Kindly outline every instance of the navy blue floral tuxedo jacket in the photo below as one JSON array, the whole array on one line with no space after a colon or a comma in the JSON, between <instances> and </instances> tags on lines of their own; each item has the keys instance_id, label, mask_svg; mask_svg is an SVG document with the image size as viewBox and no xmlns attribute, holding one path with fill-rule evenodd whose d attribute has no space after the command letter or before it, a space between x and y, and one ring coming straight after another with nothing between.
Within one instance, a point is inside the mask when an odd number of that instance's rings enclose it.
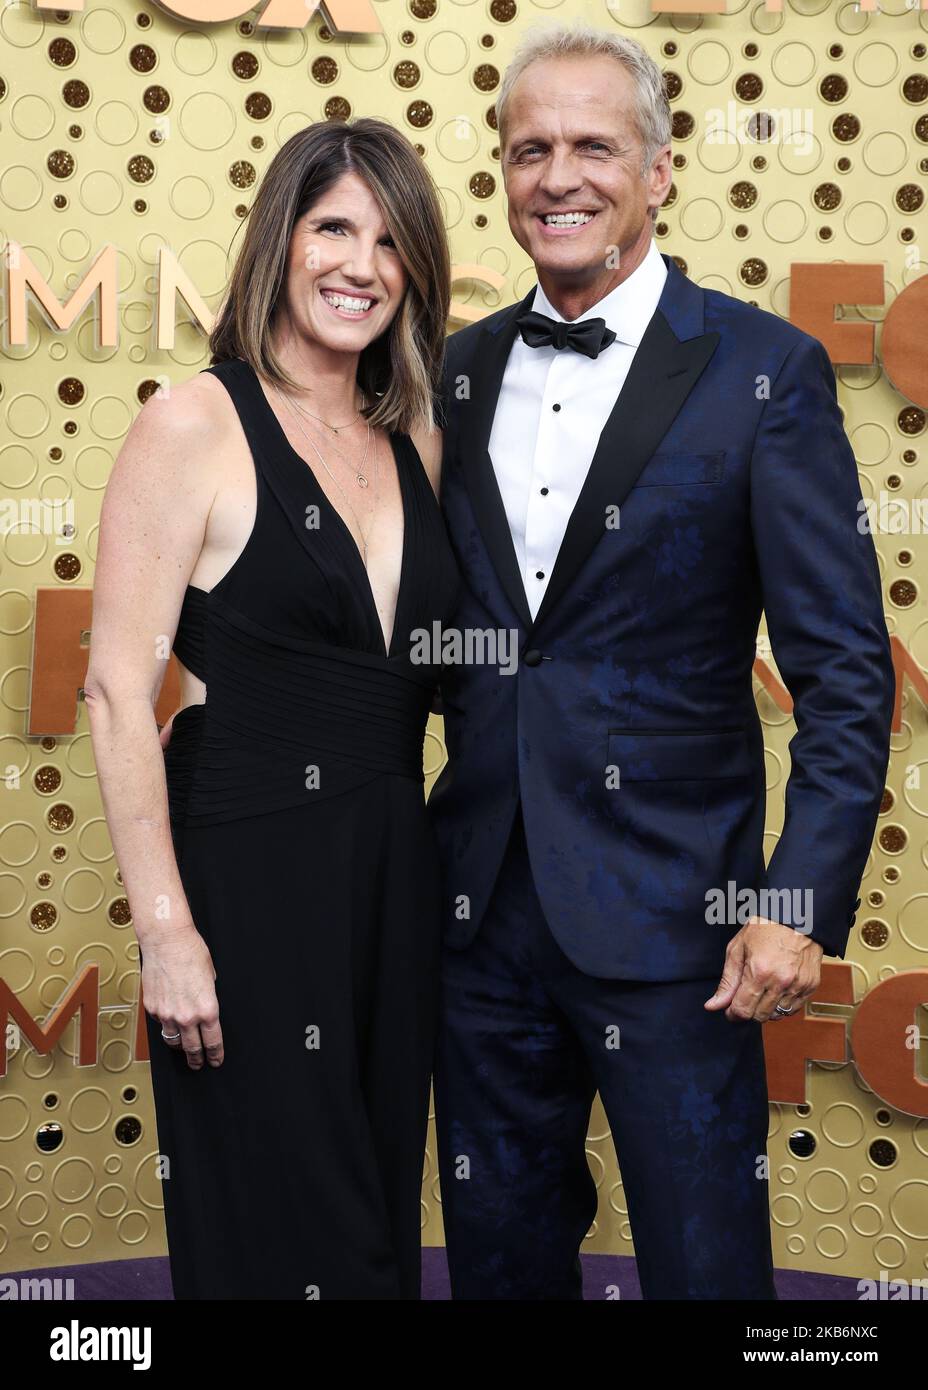
<instances>
[{"instance_id":1,"label":"navy blue floral tuxedo jacket","mask_svg":"<svg viewBox=\"0 0 928 1390\"><path fill-rule=\"evenodd\" d=\"M887 767L894 679L874 544L861 520L859 477L837 403L834 372L822 343L777 316L690 281L668 255L664 289L595 451L536 618L532 622L487 444L517 316L533 295L453 334L447 341L441 503L463 579L455 622L456 630L515 630L519 655L516 673L476 659L443 667L441 691L449 759L428 801L443 863L445 943L463 949L479 930L520 796L533 876L549 927L566 955L584 972L607 978L670 980L716 976L740 921L708 912L706 896L728 888L772 891L762 902L811 902L804 926L829 954L843 955L859 902L855 898L874 832ZM795 703L785 821L764 868L765 754L751 676L762 609L778 669Z\"/></svg>"}]
</instances>

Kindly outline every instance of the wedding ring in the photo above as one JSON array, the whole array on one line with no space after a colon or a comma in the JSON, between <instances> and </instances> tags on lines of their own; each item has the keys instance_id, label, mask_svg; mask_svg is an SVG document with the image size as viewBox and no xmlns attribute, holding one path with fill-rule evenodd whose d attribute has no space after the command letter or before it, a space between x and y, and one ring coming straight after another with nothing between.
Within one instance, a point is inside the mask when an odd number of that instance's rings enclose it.
<instances>
[{"instance_id":1,"label":"wedding ring","mask_svg":"<svg viewBox=\"0 0 928 1390\"><path fill-rule=\"evenodd\" d=\"M169 1041L177 1040L181 1037L181 1033L179 1032L172 1035L167 1035L162 1029L161 1035L164 1040Z\"/></svg>"}]
</instances>

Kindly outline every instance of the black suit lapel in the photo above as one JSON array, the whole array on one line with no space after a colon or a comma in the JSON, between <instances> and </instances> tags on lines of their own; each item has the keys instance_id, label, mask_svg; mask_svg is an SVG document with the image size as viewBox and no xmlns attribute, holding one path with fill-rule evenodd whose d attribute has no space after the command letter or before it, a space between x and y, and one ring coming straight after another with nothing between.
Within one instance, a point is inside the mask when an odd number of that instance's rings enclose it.
<instances>
[{"instance_id":1,"label":"black suit lapel","mask_svg":"<svg viewBox=\"0 0 928 1390\"><path fill-rule=\"evenodd\" d=\"M459 413L460 427L455 449L482 535L496 573L530 639L566 589L605 530L607 508L620 506L672 423L712 355L719 340L719 332L694 335L702 325L702 294L666 255L668 275L660 301L637 348L625 382L599 438L590 466L569 522L537 616L533 623L488 445L504 371L516 333L515 319L530 306L536 287L482 332L468 362L470 401ZM689 335L678 338L664 311Z\"/></svg>"},{"instance_id":2,"label":"black suit lapel","mask_svg":"<svg viewBox=\"0 0 928 1390\"><path fill-rule=\"evenodd\" d=\"M620 506L667 431L714 352L720 336L716 331L680 342L659 308L653 315L636 351L626 380L601 433L588 472L569 521L533 626L536 630L564 592L606 528L607 508Z\"/></svg>"},{"instance_id":3,"label":"black suit lapel","mask_svg":"<svg viewBox=\"0 0 928 1390\"><path fill-rule=\"evenodd\" d=\"M456 447L462 472L483 539L502 587L525 628L531 628L532 620L505 510L488 447L491 430L506 364L516 333L515 318L529 307L535 293L534 284L523 300L510 307L507 314L491 328L485 327L472 354L468 369L470 399L460 411L461 426ZM452 381L449 388L454 391L456 383Z\"/></svg>"}]
</instances>

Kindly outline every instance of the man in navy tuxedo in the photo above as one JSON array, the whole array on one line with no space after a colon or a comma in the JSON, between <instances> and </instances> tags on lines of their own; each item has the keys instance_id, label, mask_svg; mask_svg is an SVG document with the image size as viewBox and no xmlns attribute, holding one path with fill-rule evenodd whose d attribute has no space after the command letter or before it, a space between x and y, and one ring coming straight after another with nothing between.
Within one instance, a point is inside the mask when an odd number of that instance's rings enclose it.
<instances>
[{"instance_id":1,"label":"man in navy tuxedo","mask_svg":"<svg viewBox=\"0 0 928 1390\"><path fill-rule=\"evenodd\" d=\"M819 985L821 954L844 955L887 771L894 680L873 540L858 529L860 488L824 346L777 316L695 283L652 242L653 220L671 185L670 115L659 69L635 41L584 29L532 32L504 76L497 108L510 227L538 273L523 299L448 339L442 504L464 579L457 631L518 633L518 670L475 660L448 668L441 688L449 761L429 800L445 875L445 951L435 1088L443 1214L455 1298L580 1299L579 1247L598 1209L584 1144L594 1095L601 1092L625 1187L613 1206L628 1213L644 1298L774 1299L765 1154L768 1112L761 1023L797 1013ZM784 828L765 868L765 753L751 680L762 609L796 717Z\"/></svg>"}]
</instances>

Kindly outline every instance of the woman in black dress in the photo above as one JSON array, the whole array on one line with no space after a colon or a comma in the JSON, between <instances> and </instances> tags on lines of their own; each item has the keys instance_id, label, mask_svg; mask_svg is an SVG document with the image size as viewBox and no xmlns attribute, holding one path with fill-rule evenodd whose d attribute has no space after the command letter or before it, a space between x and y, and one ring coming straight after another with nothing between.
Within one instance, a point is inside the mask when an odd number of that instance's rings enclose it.
<instances>
[{"instance_id":1,"label":"woman in black dress","mask_svg":"<svg viewBox=\"0 0 928 1390\"><path fill-rule=\"evenodd\" d=\"M143 407L117 460L104 502L86 695L104 807L138 935L172 1277L176 1299L414 1299L420 1296L420 1195L437 994L439 875L437 849L424 805L422 743L440 667L422 663L416 633L450 617L459 580L437 500L440 435L433 425L450 291L448 252L438 200L420 157L400 133L380 120L313 124L286 142L264 175L210 345L212 366ZM181 667L182 706L160 741L153 711L172 647Z\"/></svg>"}]
</instances>

